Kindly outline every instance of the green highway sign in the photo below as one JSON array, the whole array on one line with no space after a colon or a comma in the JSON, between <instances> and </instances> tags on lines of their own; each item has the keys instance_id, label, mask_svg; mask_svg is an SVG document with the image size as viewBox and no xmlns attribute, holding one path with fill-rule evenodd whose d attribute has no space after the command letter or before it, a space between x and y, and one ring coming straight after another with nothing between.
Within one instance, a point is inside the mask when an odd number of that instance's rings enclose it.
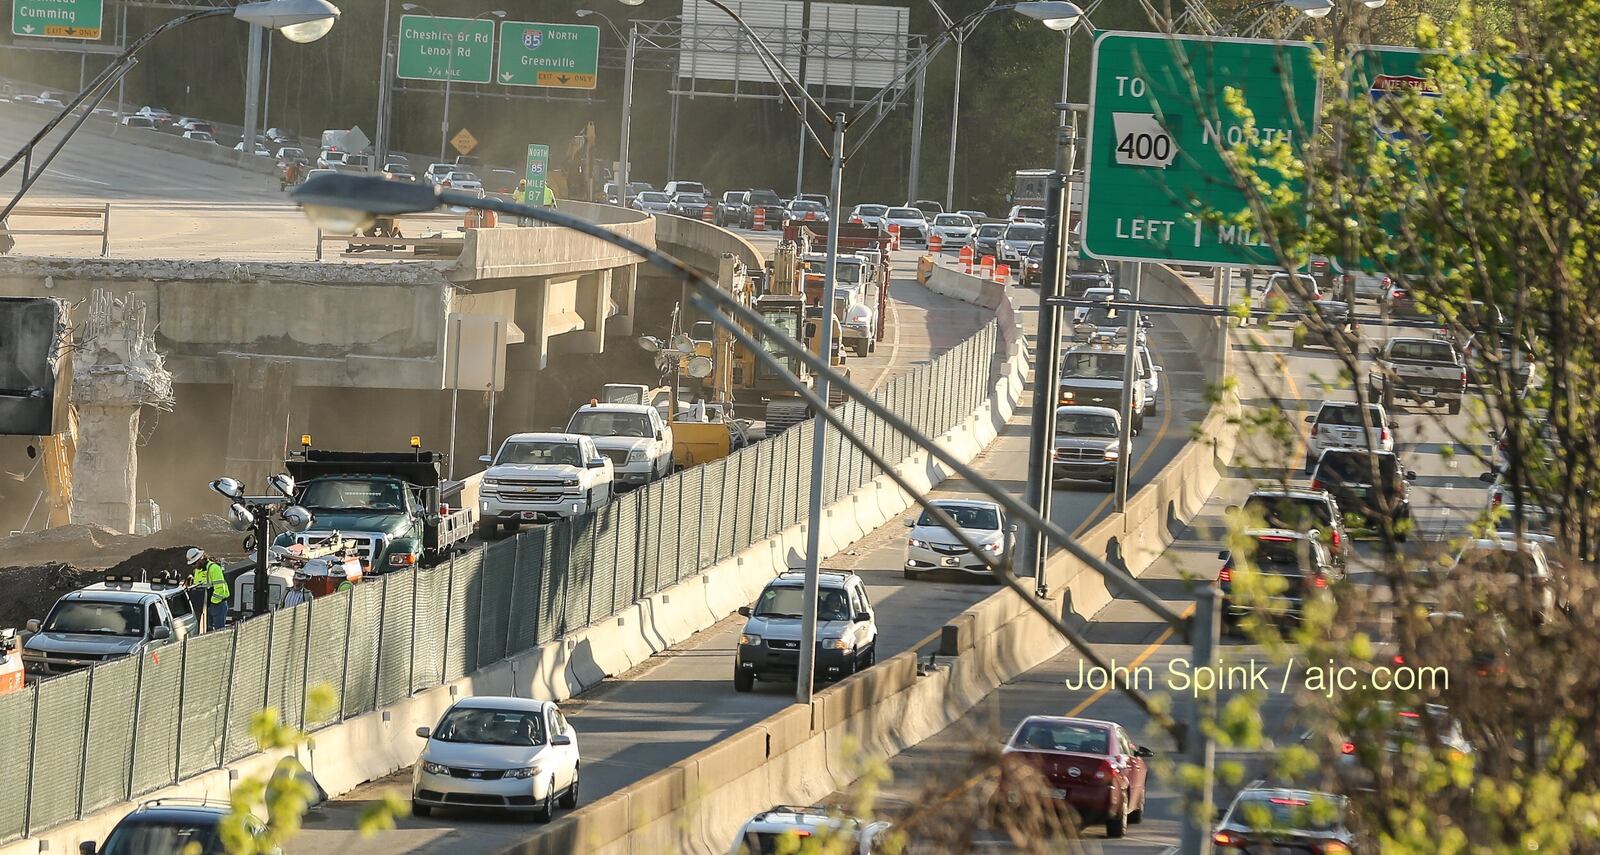
<instances>
[{"instance_id":1,"label":"green highway sign","mask_svg":"<svg viewBox=\"0 0 1600 855\"><path fill-rule=\"evenodd\" d=\"M583 89L594 89L596 85L600 31L596 26L503 21L500 28L499 59L496 82L506 85Z\"/></svg>"},{"instance_id":2,"label":"green highway sign","mask_svg":"<svg viewBox=\"0 0 1600 855\"><path fill-rule=\"evenodd\" d=\"M101 38L103 0L13 0L12 34L26 36L93 40Z\"/></svg>"},{"instance_id":3,"label":"green highway sign","mask_svg":"<svg viewBox=\"0 0 1600 855\"><path fill-rule=\"evenodd\" d=\"M1317 126L1318 90L1311 45L1270 41L1105 31L1095 40L1082 235L1082 250L1093 258L1245 266L1272 264L1273 255L1257 229L1212 222L1204 215L1213 212L1229 217L1249 209L1247 196L1235 186L1219 149L1246 142L1246 128L1224 101L1227 88L1238 89L1255 118L1255 139L1286 140L1296 145Z\"/></svg>"},{"instance_id":4,"label":"green highway sign","mask_svg":"<svg viewBox=\"0 0 1600 855\"><path fill-rule=\"evenodd\" d=\"M494 20L440 17L422 15L402 15L400 19L399 41L396 68L397 77L403 79L481 83L490 83L492 78L494 39Z\"/></svg>"},{"instance_id":5,"label":"green highway sign","mask_svg":"<svg viewBox=\"0 0 1600 855\"><path fill-rule=\"evenodd\" d=\"M538 206L543 204L545 187L548 175L549 146L531 143L527 150L525 177L527 181L525 200L527 204Z\"/></svg>"}]
</instances>

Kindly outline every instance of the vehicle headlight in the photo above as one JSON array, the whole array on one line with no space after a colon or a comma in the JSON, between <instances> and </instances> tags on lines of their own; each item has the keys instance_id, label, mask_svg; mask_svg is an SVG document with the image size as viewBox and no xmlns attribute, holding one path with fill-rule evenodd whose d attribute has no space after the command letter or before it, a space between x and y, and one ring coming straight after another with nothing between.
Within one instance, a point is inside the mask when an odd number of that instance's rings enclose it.
<instances>
[{"instance_id":1,"label":"vehicle headlight","mask_svg":"<svg viewBox=\"0 0 1600 855\"><path fill-rule=\"evenodd\" d=\"M822 642L823 648L833 650L850 650L852 646L851 640L846 638L837 638L835 639L827 639Z\"/></svg>"},{"instance_id":2,"label":"vehicle headlight","mask_svg":"<svg viewBox=\"0 0 1600 855\"><path fill-rule=\"evenodd\" d=\"M739 639L739 645L752 646L760 645L762 641L762 637L758 634L742 633Z\"/></svg>"},{"instance_id":3,"label":"vehicle headlight","mask_svg":"<svg viewBox=\"0 0 1600 855\"><path fill-rule=\"evenodd\" d=\"M630 451L628 458L628 462L638 462L646 460L646 452L641 449L635 449Z\"/></svg>"},{"instance_id":4,"label":"vehicle headlight","mask_svg":"<svg viewBox=\"0 0 1600 855\"><path fill-rule=\"evenodd\" d=\"M505 772L503 777L509 779L531 779L539 776L540 770L538 766L532 766L530 767L509 769Z\"/></svg>"},{"instance_id":5,"label":"vehicle headlight","mask_svg":"<svg viewBox=\"0 0 1600 855\"><path fill-rule=\"evenodd\" d=\"M568 478L563 481L564 486L574 487L579 485L579 480L575 478Z\"/></svg>"},{"instance_id":6,"label":"vehicle headlight","mask_svg":"<svg viewBox=\"0 0 1600 855\"><path fill-rule=\"evenodd\" d=\"M993 554L1001 554L1004 545L999 541L982 545L981 549L986 552Z\"/></svg>"},{"instance_id":7,"label":"vehicle headlight","mask_svg":"<svg viewBox=\"0 0 1600 855\"><path fill-rule=\"evenodd\" d=\"M390 566L402 566L415 565L418 559L417 555L410 553L400 554L391 555L388 562Z\"/></svg>"},{"instance_id":8,"label":"vehicle headlight","mask_svg":"<svg viewBox=\"0 0 1600 855\"><path fill-rule=\"evenodd\" d=\"M1120 455L1119 449L1112 447L1108 447L1104 452L1104 459L1107 461L1115 461L1119 459Z\"/></svg>"},{"instance_id":9,"label":"vehicle headlight","mask_svg":"<svg viewBox=\"0 0 1600 855\"><path fill-rule=\"evenodd\" d=\"M424 760L421 764L422 769L425 773L441 775L449 775L449 768L445 765Z\"/></svg>"},{"instance_id":10,"label":"vehicle headlight","mask_svg":"<svg viewBox=\"0 0 1600 855\"><path fill-rule=\"evenodd\" d=\"M491 478L483 478L482 485L486 487L498 487L502 486L502 482L500 480Z\"/></svg>"},{"instance_id":11,"label":"vehicle headlight","mask_svg":"<svg viewBox=\"0 0 1600 855\"><path fill-rule=\"evenodd\" d=\"M912 547L921 548L927 548L929 544L925 541L913 538L909 542Z\"/></svg>"},{"instance_id":12,"label":"vehicle headlight","mask_svg":"<svg viewBox=\"0 0 1600 855\"><path fill-rule=\"evenodd\" d=\"M47 658L44 652L24 648L21 655L24 660L36 660L41 661Z\"/></svg>"},{"instance_id":13,"label":"vehicle headlight","mask_svg":"<svg viewBox=\"0 0 1600 855\"><path fill-rule=\"evenodd\" d=\"M1061 390L1060 395L1061 400L1065 402L1072 402L1075 398L1075 393L1071 390Z\"/></svg>"}]
</instances>

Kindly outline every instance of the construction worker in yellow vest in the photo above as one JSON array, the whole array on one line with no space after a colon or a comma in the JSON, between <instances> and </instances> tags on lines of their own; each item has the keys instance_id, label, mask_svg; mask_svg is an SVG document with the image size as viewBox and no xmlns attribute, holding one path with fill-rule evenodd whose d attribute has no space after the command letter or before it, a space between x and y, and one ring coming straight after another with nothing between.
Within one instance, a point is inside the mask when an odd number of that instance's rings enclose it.
<instances>
[{"instance_id":1,"label":"construction worker in yellow vest","mask_svg":"<svg viewBox=\"0 0 1600 855\"><path fill-rule=\"evenodd\" d=\"M208 559L202 549L190 548L186 554L186 561L194 569L190 584L207 592L203 632L222 629L226 622L231 593L221 565Z\"/></svg>"}]
</instances>

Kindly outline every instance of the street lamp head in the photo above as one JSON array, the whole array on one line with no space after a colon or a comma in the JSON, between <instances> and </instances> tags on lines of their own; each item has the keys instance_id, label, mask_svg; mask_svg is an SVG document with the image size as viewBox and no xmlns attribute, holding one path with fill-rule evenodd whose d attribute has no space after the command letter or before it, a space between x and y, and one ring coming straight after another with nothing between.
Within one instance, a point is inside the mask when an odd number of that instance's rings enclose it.
<instances>
[{"instance_id":1,"label":"street lamp head","mask_svg":"<svg viewBox=\"0 0 1600 855\"><path fill-rule=\"evenodd\" d=\"M392 216L430 211L440 206L438 188L420 184L390 181L376 177L340 173L313 177L291 193L291 198L302 206L306 214L322 231L337 234L352 234L368 226L379 216Z\"/></svg>"},{"instance_id":2,"label":"street lamp head","mask_svg":"<svg viewBox=\"0 0 1600 855\"><path fill-rule=\"evenodd\" d=\"M340 10L327 0L263 0L234 7L234 17L247 23L278 31L288 40L298 43L314 42L327 34L340 16Z\"/></svg>"},{"instance_id":3,"label":"street lamp head","mask_svg":"<svg viewBox=\"0 0 1600 855\"><path fill-rule=\"evenodd\" d=\"M295 481L291 476L282 473L278 473L269 476L267 480L270 487L287 499L293 500L294 496L294 491L296 486Z\"/></svg>"},{"instance_id":4,"label":"street lamp head","mask_svg":"<svg viewBox=\"0 0 1600 855\"><path fill-rule=\"evenodd\" d=\"M1369 9L1375 9L1383 7L1386 4L1387 0L1361 0L1364 6Z\"/></svg>"},{"instance_id":5,"label":"street lamp head","mask_svg":"<svg viewBox=\"0 0 1600 855\"><path fill-rule=\"evenodd\" d=\"M1283 6L1293 9L1310 18L1322 18L1330 14L1334 7L1334 0L1283 0Z\"/></svg>"},{"instance_id":6,"label":"street lamp head","mask_svg":"<svg viewBox=\"0 0 1600 855\"><path fill-rule=\"evenodd\" d=\"M1039 21L1051 30L1064 31L1071 29L1083 16L1083 11L1073 3L1062 0L1042 0L1038 2L1018 2L1013 7L1014 11L1025 16Z\"/></svg>"},{"instance_id":7,"label":"street lamp head","mask_svg":"<svg viewBox=\"0 0 1600 855\"><path fill-rule=\"evenodd\" d=\"M236 501L243 496L243 485L236 479L229 477L223 477L210 482L209 487L215 492L231 501Z\"/></svg>"},{"instance_id":8,"label":"street lamp head","mask_svg":"<svg viewBox=\"0 0 1600 855\"><path fill-rule=\"evenodd\" d=\"M639 6L643 4L644 0L619 0L620 3L627 6Z\"/></svg>"},{"instance_id":9,"label":"street lamp head","mask_svg":"<svg viewBox=\"0 0 1600 855\"><path fill-rule=\"evenodd\" d=\"M230 525L234 530L241 532L251 531L254 527L256 520L254 513L241 503L235 502L230 505L228 518Z\"/></svg>"},{"instance_id":10,"label":"street lamp head","mask_svg":"<svg viewBox=\"0 0 1600 855\"><path fill-rule=\"evenodd\" d=\"M575 15L580 18L584 18L598 13L593 10L587 9L579 9L575 11Z\"/></svg>"},{"instance_id":11,"label":"street lamp head","mask_svg":"<svg viewBox=\"0 0 1600 855\"><path fill-rule=\"evenodd\" d=\"M422 8L418 4L412 3L402 3L401 6L402 10L407 11L416 11Z\"/></svg>"},{"instance_id":12,"label":"street lamp head","mask_svg":"<svg viewBox=\"0 0 1600 855\"><path fill-rule=\"evenodd\" d=\"M498 19L502 19L506 18L508 13L503 10L493 10L485 13Z\"/></svg>"}]
</instances>

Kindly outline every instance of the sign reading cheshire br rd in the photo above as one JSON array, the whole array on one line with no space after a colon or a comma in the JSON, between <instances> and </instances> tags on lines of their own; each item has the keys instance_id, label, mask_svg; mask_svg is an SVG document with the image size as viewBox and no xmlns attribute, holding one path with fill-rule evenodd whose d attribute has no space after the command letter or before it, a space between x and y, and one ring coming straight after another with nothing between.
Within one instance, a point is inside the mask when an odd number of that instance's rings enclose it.
<instances>
[{"instance_id":1,"label":"sign reading cheshire br rd","mask_svg":"<svg viewBox=\"0 0 1600 855\"><path fill-rule=\"evenodd\" d=\"M500 28L500 47L496 82L512 86L532 86L575 89L594 89L596 85L600 29L596 26L503 21Z\"/></svg>"},{"instance_id":2,"label":"sign reading cheshire br rd","mask_svg":"<svg viewBox=\"0 0 1600 855\"><path fill-rule=\"evenodd\" d=\"M1247 196L1236 187L1219 149L1254 140L1286 140L1298 148L1305 134L1316 127L1317 85L1310 45L1254 40L1107 32L1095 39L1082 241L1083 251L1092 257L1136 261L1168 261L1243 266L1271 263L1273 256L1258 231L1245 226L1213 222L1205 216L1213 211L1227 218L1249 209ZM1255 119L1255 136L1248 141L1245 126L1224 101L1227 88L1238 89Z\"/></svg>"},{"instance_id":3,"label":"sign reading cheshire br rd","mask_svg":"<svg viewBox=\"0 0 1600 855\"><path fill-rule=\"evenodd\" d=\"M93 40L101 37L103 10L103 0L13 0L12 34L22 36Z\"/></svg>"},{"instance_id":4,"label":"sign reading cheshire br rd","mask_svg":"<svg viewBox=\"0 0 1600 855\"><path fill-rule=\"evenodd\" d=\"M395 74L402 79L463 82L470 83L490 83L492 76L494 41L494 20L437 17L422 15L402 15L400 19L399 43Z\"/></svg>"}]
</instances>

